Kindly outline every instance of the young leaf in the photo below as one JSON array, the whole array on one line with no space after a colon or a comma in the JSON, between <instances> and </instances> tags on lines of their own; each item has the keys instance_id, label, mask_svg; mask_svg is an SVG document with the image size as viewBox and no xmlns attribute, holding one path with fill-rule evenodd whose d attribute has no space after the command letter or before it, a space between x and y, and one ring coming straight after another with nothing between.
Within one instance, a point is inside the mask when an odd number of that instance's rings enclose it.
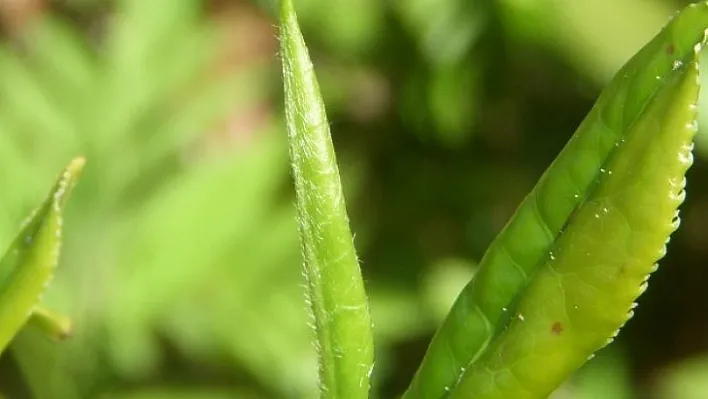
<instances>
[{"instance_id":1,"label":"young leaf","mask_svg":"<svg viewBox=\"0 0 708 399\"><path fill-rule=\"evenodd\" d=\"M641 293L640 286L664 252L664 243L677 224L675 212L683 197L684 174L691 161L691 142L695 129L695 104L698 88L695 56L708 26L708 3L688 6L618 72L580 127L490 247L480 263L480 270L459 296L445 322L437 332L405 398L441 398L453 390L455 397L542 397L605 342L623 324L634 299Z\"/></svg>"},{"instance_id":2,"label":"young leaf","mask_svg":"<svg viewBox=\"0 0 708 399\"><path fill-rule=\"evenodd\" d=\"M61 175L50 194L41 207L30 216L0 262L0 353L29 319L36 307L44 290L48 284L58 261L60 242L63 208L85 164L84 158L76 158L69 164Z\"/></svg>"},{"instance_id":3,"label":"young leaf","mask_svg":"<svg viewBox=\"0 0 708 399\"><path fill-rule=\"evenodd\" d=\"M698 69L695 61L690 61L666 79L666 84L638 120L625 142L621 143L606 165L605 176L601 177L592 193L578 209L556 242L550 256L535 273L519 298L519 303L513 311L514 316L474 365L469 367L450 397L501 398L546 397L595 351L607 344L631 315L634 301L646 288L649 274L656 269L656 262L664 255L666 239L678 226L677 208L684 199L684 175L691 162L691 143L695 130L695 103L698 93Z\"/></svg>"},{"instance_id":4,"label":"young leaf","mask_svg":"<svg viewBox=\"0 0 708 399\"><path fill-rule=\"evenodd\" d=\"M329 398L364 398L368 396L370 374L373 367L373 342L368 304L350 230L337 166L323 103L308 52L298 25L292 0L282 0L281 5L281 50L285 96L285 109L292 168L296 191L296 200L308 295L313 316L320 367L321 396Z\"/></svg>"}]
</instances>

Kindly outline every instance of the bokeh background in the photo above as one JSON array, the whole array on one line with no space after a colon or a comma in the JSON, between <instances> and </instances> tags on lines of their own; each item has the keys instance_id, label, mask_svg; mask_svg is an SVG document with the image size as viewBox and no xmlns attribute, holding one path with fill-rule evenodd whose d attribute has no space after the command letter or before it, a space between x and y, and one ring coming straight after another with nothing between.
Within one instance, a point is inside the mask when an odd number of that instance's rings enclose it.
<instances>
[{"instance_id":1,"label":"bokeh background","mask_svg":"<svg viewBox=\"0 0 708 399\"><path fill-rule=\"evenodd\" d=\"M0 359L0 390L9 398L68 399L133 399L316 398L315 360L307 325L283 119L274 0L0 0L0 246L7 245L24 217L43 198L61 167L72 157L83 153L90 164L68 208L62 263L44 302L76 320L75 336L58 345L26 331ZM406 387L431 337L460 288L469 280L486 247L576 128L614 72L687 2L670 0L299 0L295 1L325 97L376 328L377 357L372 398L393 398ZM554 394L554 399L708 398L708 127L699 136L680 228L634 317L616 340Z\"/></svg>"}]
</instances>

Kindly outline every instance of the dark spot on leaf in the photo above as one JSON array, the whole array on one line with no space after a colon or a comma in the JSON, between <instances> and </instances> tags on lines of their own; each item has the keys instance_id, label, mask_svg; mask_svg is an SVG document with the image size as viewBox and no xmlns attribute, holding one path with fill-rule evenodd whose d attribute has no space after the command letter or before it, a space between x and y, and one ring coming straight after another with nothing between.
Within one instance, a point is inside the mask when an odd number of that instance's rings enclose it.
<instances>
[{"instance_id":1,"label":"dark spot on leaf","mask_svg":"<svg viewBox=\"0 0 708 399\"><path fill-rule=\"evenodd\" d=\"M675 47L673 44L669 44L665 47L665 51L667 55L673 55L675 51Z\"/></svg>"},{"instance_id":2,"label":"dark spot on leaf","mask_svg":"<svg viewBox=\"0 0 708 399\"><path fill-rule=\"evenodd\" d=\"M561 322L554 322L551 328L552 333L556 335L560 335L563 332L564 328Z\"/></svg>"}]
</instances>

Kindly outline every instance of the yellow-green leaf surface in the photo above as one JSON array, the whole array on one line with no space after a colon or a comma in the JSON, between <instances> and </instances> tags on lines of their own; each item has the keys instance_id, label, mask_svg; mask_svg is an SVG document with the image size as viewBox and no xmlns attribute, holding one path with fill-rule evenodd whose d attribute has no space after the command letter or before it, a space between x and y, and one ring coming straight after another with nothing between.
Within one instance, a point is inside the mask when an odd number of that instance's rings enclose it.
<instances>
[{"instance_id":1,"label":"yellow-green leaf surface","mask_svg":"<svg viewBox=\"0 0 708 399\"><path fill-rule=\"evenodd\" d=\"M319 360L320 392L322 398L367 398L369 389L369 377L373 367L373 341L368 303L350 229L337 165L324 106L308 52L298 25L292 0L282 0L281 5L280 37L285 97L285 107L291 163L296 192L296 202L308 298L312 313Z\"/></svg>"},{"instance_id":2,"label":"yellow-green leaf surface","mask_svg":"<svg viewBox=\"0 0 708 399\"><path fill-rule=\"evenodd\" d=\"M482 258L479 271L459 296L445 322L437 332L405 398L544 398L623 326L635 300L646 286L645 281L665 251L665 242L678 224L677 208L684 198L685 171L691 163L698 88L697 54L708 27L708 3L693 4L675 18L619 71L564 149L542 177Z\"/></svg>"},{"instance_id":3,"label":"yellow-green leaf surface","mask_svg":"<svg viewBox=\"0 0 708 399\"><path fill-rule=\"evenodd\" d=\"M76 158L64 170L46 200L24 223L19 233L10 246L0 263L0 351L5 349L10 342L32 315L38 304L42 294L49 283L58 261L60 247L62 223L62 212L68 198L85 164L84 158ZM36 324L52 330L53 318L41 311L35 318Z\"/></svg>"}]
</instances>

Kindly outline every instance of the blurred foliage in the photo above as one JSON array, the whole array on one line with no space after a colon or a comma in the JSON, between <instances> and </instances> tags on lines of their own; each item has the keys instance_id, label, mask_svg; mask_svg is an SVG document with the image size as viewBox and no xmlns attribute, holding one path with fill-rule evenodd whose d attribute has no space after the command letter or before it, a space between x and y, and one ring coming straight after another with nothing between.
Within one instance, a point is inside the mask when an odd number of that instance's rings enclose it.
<instances>
[{"instance_id":1,"label":"blurred foliage","mask_svg":"<svg viewBox=\"0 0 708 399\"><path fill-rule=\"evenodd\" d=\"M282 113L273 0L26 0L0 3L3 37L0 49L0 185L6 188L0 196L0 242L7 246L22 217L38 202L58 169L77 153L87 156L89 165L66 214L66 241L57 278L45 298L48 305L74 317L77 328L73 340L57 345L25 331L0 363L2 392L12 398L214 398L315 397L315 362L306 318ZM374 397L392 398L407 385L436 326L488 244L579 124L608 78L686 1L650 0L576 2L561 0L393 0L296 0L298 11L325 96L374 318L377 349ZM690 391L702 392L701 367L686 359L703 358L708 350L707 236L708 212L708 135L701 132L682 215L683 224L633 318L614 345L603 351L555 395L559 398L692 398Z\"/></svg>"}]
</instances>

